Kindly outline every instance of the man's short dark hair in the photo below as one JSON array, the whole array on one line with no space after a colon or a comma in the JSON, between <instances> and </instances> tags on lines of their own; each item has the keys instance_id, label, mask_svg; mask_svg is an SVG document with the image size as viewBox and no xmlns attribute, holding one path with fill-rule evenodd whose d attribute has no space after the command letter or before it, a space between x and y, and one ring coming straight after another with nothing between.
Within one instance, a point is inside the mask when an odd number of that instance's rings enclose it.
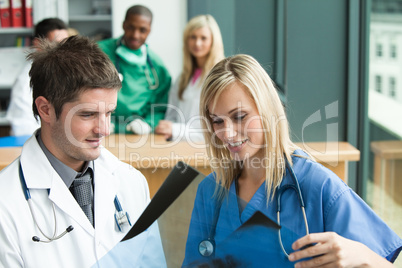
<instances>
[{"instance_id":1,"label":"man's short dark hair","mask_svg":"<svg viewBox=\"0 0 402 268\"><path fill-rule=\"evenodd\" d=\"M149 8L146 7L141 5L134 5L127 10L125 18L125 22L127 20L129 16L134 15L142 15L147 17L150 18L151 22L153 17L152 13Z\"/></svg>"},{"instance_id":2,"label":"man's short dark hair","mask_svg":"<svg viewBox=\"0 0 402 268\"><path fill-rule=\"evenodd\" d=\"M46 38L48 34L52 31L57 30L66 30L68 29L66 24L61 20L57 18L48 18L41 21L35 25L34 38Z\"/></svg>"},{"instance_id":3,"label":"man's short dark hair","mask_svg":"<svg viewBox=\"0 0 402 268\"><path fill-rule=\"evenodd\" d=\"M61 43L52 42L44 38L40 38L38 47L39 49L29 54L27 58L32 61L32 65L29 74L31 78L30 83L33 93L33 111L35 116L39 116L35 103L36 98L43 95L54 107L57 119L59 118L64 104L78 99L81 93L87 90L99 88L116 90L121 88L121 83L116 69L106 54L104 54L97 44L86 37L80 36L73 36L63 40Z\"/></svg>"}]
</instances>

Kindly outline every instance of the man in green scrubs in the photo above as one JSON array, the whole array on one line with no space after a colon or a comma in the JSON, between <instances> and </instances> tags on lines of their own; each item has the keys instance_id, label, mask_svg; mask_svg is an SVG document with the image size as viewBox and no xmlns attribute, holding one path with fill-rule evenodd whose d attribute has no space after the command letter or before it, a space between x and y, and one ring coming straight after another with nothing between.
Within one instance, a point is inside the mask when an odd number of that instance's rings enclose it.
<instances>
[{"instance_id":1,"label":"man in green scrubs","mask_svg":"<svg viewBox=\"0 0 402 268\"><path fill-rule=\"evenodd\" d=\"M127 133L146 134L152 131L159 121L164 118L165 113L168 100L168 94L171 83L171 77L161 59L151 50L145 42L151 30L152 14L148 8L140 5L136 5L128 8L123 25L124 34L122 37L103 40L98 43L100 47L109 57L115 65L119 73L122 80L122 88L118 95L117 107L111 121L115 124L115 133Z\"/></svg>"}]
</instances>

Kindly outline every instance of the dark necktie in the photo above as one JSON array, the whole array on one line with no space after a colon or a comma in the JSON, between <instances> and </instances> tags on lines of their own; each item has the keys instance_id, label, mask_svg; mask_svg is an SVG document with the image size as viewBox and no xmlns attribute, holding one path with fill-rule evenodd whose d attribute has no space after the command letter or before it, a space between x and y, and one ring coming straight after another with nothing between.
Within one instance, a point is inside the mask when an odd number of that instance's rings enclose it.
<instances>
[{"instance_id":1,"label":"dark necktie","mask_svg":"<svg viewBox=\"0 0 402 268\"><path fill-rule=\"evenodd\" d=\"M73 195L80 206L86 215L93 226L94 226L93 213L93 191L92 184L91 171L88 169L83 176L75 178L70 188L70 190Z\"/></svg>"}]
</instances>

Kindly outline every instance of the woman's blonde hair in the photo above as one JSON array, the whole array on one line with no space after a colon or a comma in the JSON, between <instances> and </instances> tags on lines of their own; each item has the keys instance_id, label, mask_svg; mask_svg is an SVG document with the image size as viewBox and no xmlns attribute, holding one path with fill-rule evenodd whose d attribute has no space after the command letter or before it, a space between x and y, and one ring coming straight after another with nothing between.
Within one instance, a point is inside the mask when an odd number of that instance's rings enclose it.
<instances>
[{"instance_id":1,"label":"woman's blonde hair","mask_svg":"<svg viewBox=\"0 0 402 268\"><path fill-rule=\"evenodd\" d=\"M264 157L263 162L266 166L266 182L267 200L273 197L276 189L281 183L286 170L285 163L285 157L292 166L291 154L297 147L290 139L288 123L283 106L281 102L273 82L265 71L257 61L251 56L241 54L224 59L216 64L205 79L202 88L200 104L200 113L204 130L204 135L207 146L207 151L210 158L211 166L214 172L218 183L223 186L223 189L229 189L231 184L236 177L239 176L242 170L241 164L232 158L229 151L215 134L212 127L212 121L209 112L209 110L220 103L216 103L221 93L234 84L237 84L246 91L254 102L258 110L263 128L264 134ZM221 191L222 196L224 191Z\"/></svg>"},{"instance_id":2,"label":"woman's blonde hair","mask_svg":"<svg viewBox=\"0 0 402 268\"><path fill-rule=\"evenodd\" d=\"M218 25L214 18L210 15L200 15L191 19L187 24L184 31L183 36L183 67L179 82L179 86L178 93L179 99L182 99L183 93L189 82L194 72L197 67L195 58L191 54L188 45L188 41L193 31L203 27L208 27L211 33L212 39L212 43L211 48L206 60L205 64L202 69L202 73L199 81L203 81L203 79L211 68L219 61L224 58L224 52L223 43L220 30Z\"/></svg>"}]
</instances>

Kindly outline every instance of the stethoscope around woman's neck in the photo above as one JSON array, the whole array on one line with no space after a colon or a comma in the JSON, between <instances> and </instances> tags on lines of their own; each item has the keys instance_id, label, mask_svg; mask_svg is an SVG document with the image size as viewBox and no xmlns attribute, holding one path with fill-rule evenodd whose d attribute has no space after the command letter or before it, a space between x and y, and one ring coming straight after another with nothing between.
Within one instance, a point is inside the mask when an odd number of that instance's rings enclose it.
<instances>
[{"instance_id":1,"label":"stethoscope around woman's neck","mask_svg":"<svg viewBox=\"0 0 402 268\"><path fill-rule=\"evenodd\" d=\"M277 188L277 194L276 192L277 200L277 221L279 226L280 224L281 200L282 195L286 190L291 189L295 191L297 195L302 212L306 230L307 236L309 233L308 223L305 211L305 207L299 183L293 169L288 161L285 156L286 169L289 171L293 184L286 184L281 186ZM216 248L215 237L217 225L219 218L222 201L218 201L215 208L213 220L210 231L208 235L207 239L202 240L199 244L198 249L200 254L205 257L214 257ZM282 242L280 228L278 231L279 243L282 250L286 257L289 256L284 247Z\"/></svg>"},{"instance_id":2,"label":"stethoscope around woman's neck","mask_svg":"<svg viewBox=\"0 0 402 268\"><path fill-rule=\"evenodd\" d=\"M55 206L52 201L52 206L54 221L54 232L52 236L49 236L44 233L38 224L34 210L31 198L30 191L26 184L25 178L23 172L21 162L19 164L19 175L24 195L29 207L34 223L41 233L47 240L42 240L37 236L33 236L32 239L35 242L40 242L49 243L59 239L74 229L73 225L69 225L61 234L57 235L57 219L56 215ZM117 196L115 196L114 203L116 211L114 216L116 224L119 231L122 232L122 225L128 223L130 227L132 225L130 219L128 212L124 212ZM48 195L50 190L48 188Z\"/></svg>"}]
</instances>

